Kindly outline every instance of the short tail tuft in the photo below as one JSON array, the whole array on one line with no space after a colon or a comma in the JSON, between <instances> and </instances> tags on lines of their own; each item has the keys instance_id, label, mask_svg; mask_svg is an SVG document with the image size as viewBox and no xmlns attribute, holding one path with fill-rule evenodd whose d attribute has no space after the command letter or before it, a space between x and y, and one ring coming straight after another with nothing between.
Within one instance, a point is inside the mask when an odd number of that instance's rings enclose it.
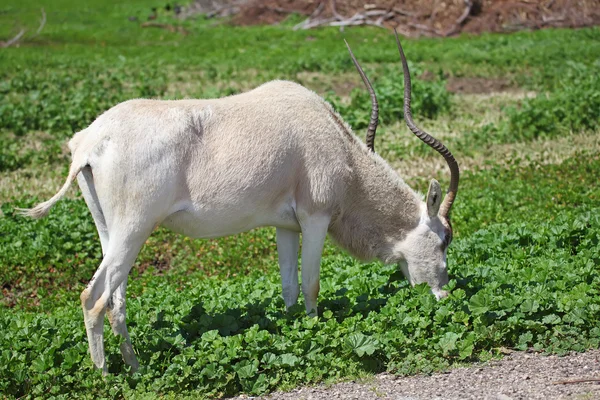
<instances>
[{"instance_id":1,"label":"short tail tuft","mask_svg":"<svg viewBox=\"0 0 600 400\"><path fill-rule=\"evenodd\" d=\"M41 203L30 209L19 208L15 208L18 214L35 219L39 219L44 217L48 214L50 209L56 202L51 200L46 201Z\"/></svg>"},{"instance_id":2,"label":"short tail tuft","mask_svg":"<svg viewBox=\"0 0 600 400\"><path fill-rule=\"evenodd\" d=\"M30 209L16 208L15 210L21 215L32 218L37 219L45 217L49 212L49 211L67 192L71 184L72 184L76 177L85 165L74 167L76 166L72 165L70 171L66 181L62 188L49 200L41 203Z\"/></svg>"}]
</instances>

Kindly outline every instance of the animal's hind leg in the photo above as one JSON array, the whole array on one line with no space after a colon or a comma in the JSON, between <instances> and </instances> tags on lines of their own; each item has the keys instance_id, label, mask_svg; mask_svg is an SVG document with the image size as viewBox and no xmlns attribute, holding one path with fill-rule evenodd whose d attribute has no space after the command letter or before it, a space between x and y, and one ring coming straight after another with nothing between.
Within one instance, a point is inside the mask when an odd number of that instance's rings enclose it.
<instances>
[{"instance_id":1,"label":"animal's hind leg","mask_svg":"<svg viewBox=\"0 0 600 400\"><path fill-rule=\"evenodd\" d=\"M113 294L108 304L107 311L107 315L114 334L122 336L124 340L120 347L121 352L125 363L131 366L135 372L139 365L135 356L126 324L126 295L127 277L121 284ZM110 239L106 222L95 188L91 167L86 166L77 177L80 188L87 205L93 218L100 238L103 257L107 250Z\"/></svg>"},{"instance_id":2,"label":"animal's hind leg","mask_svg":"<svg viewBox=\"0 0 600 400\"><path fill-rule=\"evenodd\" d=\"M126 324L126 298L127 276L115 291L112 296L107 307L107 315L114 334L122 336L124 339L120 346L120 350L122 354L123 359L126 364L131 366L133 372L137 371L139 365L133 349L131 341Z\"/></svg>"},{"instance_id":3,"label":"animal's hind leg","mask_svg":"<svg viewBox=\"0 0 600 400\"><path fill-rule=\"evenodd\" d=\"M126 232L128 226L136 225L123 223L118 227L118 231L111 234L107 250L102 262L87 287L81 294L81 300L92 362L106 374L107 370L105 359L103 341L103 323L106 310L112 300L113 293L126 281L129 271L143 244L152 231L153 225L139 227L131 232ZM116 326L118 327L125 326L124 315L124 302L121 314L123 318ZM129 347L125 348L128 352L131 346L129 341Z\"/></svg>"},{"instance_id":4,"label":"animal's hind leg","mask_svg":"<svg viewBox=\"0 0 600 400\"><path fill-rule=\"evenodd\" d=\"M99 202L94 183L92 171L90 166L85 166L77 177L79 186L85 201L92 216L96 226L100 239L103 257L106 253L106 251L109 241L109 237L107 224Z\"/></svg>"}]
</instances>

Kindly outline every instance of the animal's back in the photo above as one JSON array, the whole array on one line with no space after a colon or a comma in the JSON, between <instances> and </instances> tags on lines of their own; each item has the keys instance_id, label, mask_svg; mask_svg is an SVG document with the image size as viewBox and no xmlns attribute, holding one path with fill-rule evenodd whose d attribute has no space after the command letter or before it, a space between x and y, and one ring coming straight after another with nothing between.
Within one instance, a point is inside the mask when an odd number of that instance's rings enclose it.
<instances>
[{"instance_id":1,"label":"animal's back","mask_svg":"<svg viewBox=\"0 0 600 400\"><path fill-rule=\"evenodd\" d=\"M195 142L199 146L211 146L213 153L223 149L223 144L231 146L240 140L252 147L266 147L274 151L284 149L296 143L307 149L322 148L322 144L343 140L339 127L334 121L333 110L320 96L298 84L287 81L271 81L245 93L216 99L162 100L134 99L116 105L97 118L87 129L76 134L69 144L73 151L82 142L96 142L102 137L128 149L134 146L152 148L156 145L165 145ZM229 152L234 152L230 146Z\"/></svg>"},{"instance_id":2,"label":"animal's back","mask_svg":"<svg viewBox=\"0 0 600 400\"><path fill-rule=\"evenodd\" d=\"M342 189L345 177L349 172L345 152L348 145L346 135L329 105L313 92L293 82L273 81L246 93L219 99L166 101L152 100L132 100L117 105L98 118L88 129L75 135L70 144L76 154L83 148L88 150L91 168L100 172L94 175L100 198L103 191L110 192L113 199L108 206L116 214L130 213L132 208L121 205L133 198L152 198L157 217L175 230L194 236L205 236L204 230L218 236L245 230L261 225L286 224L298 203L305 208L330 208ZM238 215L236 226L217 226L220 220L232 221L231 213Z\"/></svg>"}]
</instances>

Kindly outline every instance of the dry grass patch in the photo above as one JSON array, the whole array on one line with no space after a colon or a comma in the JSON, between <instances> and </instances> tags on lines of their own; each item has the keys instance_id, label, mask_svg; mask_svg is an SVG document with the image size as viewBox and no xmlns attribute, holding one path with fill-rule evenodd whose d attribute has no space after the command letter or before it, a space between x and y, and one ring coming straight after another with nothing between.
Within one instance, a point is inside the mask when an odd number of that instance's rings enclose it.
<instances>
[{"instance_id":1,"label":"dry grass patch","mask_svg":"<svg viewBox=\"0 0 600 400\"><path fill-rule=\"evenodd\" d=\"M51 197L62 185L67 175L70 156L66 140L59 150L56 146L49 149L48 143L53 141L55 137L45 132L33 131L23 136L17 136L11 133L6 134L9 139L18 145L17 153L21 155L28 153L36 153L42 155L49 151L56 151L52 158L61 160L60 162L44 163L38 160L31 161L31 165L12 171L0 171L0 204L16 199L35 196L42 198Z\"/></svg>"},{"instance_id":2,"label":"dry grass patch","mask_svg":"<svg viewBox=\"0 0 600 400\"><path fill-rule=\"evenodd\" d=\"M505 92L497 92L478 94L467 94L455 95L453 99L454 108L451 116L443 116L437 120L442 124L442 129L446 125L454 127L453 129L465 130L483 126L489 124L494 124L499 122L503 115L503 109L509 106L514 105L520 100L534 97L538 94L532 91L513 90Z\"/></svg>"},{"instance_id":3,"label":"dry grass patch","mask_svg":"<svg viewBox=\"0 0 600 400\"><path fill-rule=\"evenodd\" d=\"M5 134L8 140L14 142L18 143L19 151L20 154L23 154L29 151L42 152L46 150L45 143L46 142L54 139L54 136L46 132L40 131L32 131L26 133L28 134L18 136L13 133L9 133ZM63 154L68 154L68 149L65 142Z\"/></svg>"},{"instance_id":4,"label":"dry grass patch","mask_svg":"<svg viewBox=\"0 0 600 400\"><path fill-rule=\"evenodd\" d=\"M8 202L14 199L20 199L32 197L36 197L41 200L47 200L57 192L64 183L68 172L68 164L63 165L53 165L46 168L32 167L6 172L0 173L0 204ZM76 190L72 190L66 196L72 198L76 197Z\"/></svg>"},{"instance_id":5,"label":"dry grass patch","mask_svg":"<svg viewBox=\"0 0 600 400\"><path fill-rule=\"evenodd\" d=\"M166 90L164 96L168 98L198 98L221 97L223 93L228 94L231 92L243 92L248 91L270 80L276 79L269 74L255 69L248 69L246 70L232 72L225 77L220 75L217 71L209 71L199 70L176 72L172 73Z\"/></svg>"},{"instance_id":6,"label":"dry grass patch","mask_svg":"<svg viewBox=\"0 0 600 400\"><path fill-rule=\"evenodd\" d=\"M499 124L503 116L503 109L508 106L514 105L517 100L529 97L535 97L536 92L513 91L509 92L502 92L479 94L462 94L453 96L453 109L451 113L440 115L436 120L422 119L418 115L414 115L417 125L437 138L444 141L450 138L462 138L466 133L474 131L489 124ZM382 126L378 131L377 146L382 154L389 156L399 156L393 148L408 149L405 156L413 158L415 149L422 144L408 131L403 120L388 126Z\"/></svg>"},{"instance_id":7,"label":"dry grass patch","mask_svg":"<svg viewBox=\"0 0 600 400\"><path fill-rule=\"evenodd\" d=\"M587 133L575 134L557 139L545 140L538 140L531 142L493 145L471 156L461 155L461 149L451 149L459 163L461 171L467 171L475 169L485 169L492 165L515 165L526 166L532 164L559 164L566 160L575 156L583 151L593 154L600 154L600 131ZM447 165L443 159L432 150L431 155L426 157L409 157L389 161L393 168L403 177L407 179L422 177L438 177L448 173Z\"/></svg>"},{"instance_id":8,"label":"dry grass patch","mask_svg":"<svg viewBox=\"0 0 600 400\"><path fill-rule=\"evenodd\" d=\"M449 145L450 149L458 160L462 171L484 168L492 163L501 165L511 163L525 166L532 163L545 164L558 164L584 150L591 152L600 152L600 131L573 134L560 138L505 144L491 144L487 146L468 146L469 140L462 141L469 147L456 148ZM452 113L441 116L434 120L421 119L416 115L417 124L423 129L443 141L451 142L455 138L463 138L467 135L488 124L499 124L503 117L503 109L508 106L515 105L518 100L535 97L536 92L512 90L511 91L479 94L458 94L454 96L454 105ZM394 124L380 129L376 144L377 151L406 179L421 177L439 177L447 172L447 166L443 159L433 151L424 154L422 150L425 146L411 134L402 120ZM356 132L361 138L364 132Z\"/></svg>"},{"instance_id":9,"label":"dry grass patch","mask_svg":"<svg viewBox=\"0 0 600 400\"><path fill-rule=\"evenodd\" d=\"M333 74L326 74L322 72L310 72L309 71L297 73L295 80L308 88L323 96L327 92L332 91L343 100L349 100L349 96L352 90L356 88L365 88L358 73L354 71L350 72L344 72ZM374 82L373 84L376 89L376 85Z\"/></svg>"}]
</instances>

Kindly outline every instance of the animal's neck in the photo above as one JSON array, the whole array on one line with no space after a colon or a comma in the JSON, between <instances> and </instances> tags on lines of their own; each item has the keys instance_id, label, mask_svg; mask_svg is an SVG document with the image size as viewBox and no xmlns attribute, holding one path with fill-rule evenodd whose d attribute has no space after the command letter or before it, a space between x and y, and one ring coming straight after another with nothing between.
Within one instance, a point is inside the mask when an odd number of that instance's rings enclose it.
<instances>
[{"instance_id":1,"label":"animal's neck","mask_svg":"<svg viewBox=\"0 0 600 400\"><path fill-rule=\"evenodd\" d=\"M421 200L417 194L397 176L395 172L381 159L377 156L373 156L362 151L355 151L351 157L353 174L344 199L331 222L329 232L331 237L341 246L357 257L365 260L378 258L385 262L390 262L393 255L393 247L396 242L403 239L407 233L418 225L421 217Z\"/></svg>"}]
</instances>

